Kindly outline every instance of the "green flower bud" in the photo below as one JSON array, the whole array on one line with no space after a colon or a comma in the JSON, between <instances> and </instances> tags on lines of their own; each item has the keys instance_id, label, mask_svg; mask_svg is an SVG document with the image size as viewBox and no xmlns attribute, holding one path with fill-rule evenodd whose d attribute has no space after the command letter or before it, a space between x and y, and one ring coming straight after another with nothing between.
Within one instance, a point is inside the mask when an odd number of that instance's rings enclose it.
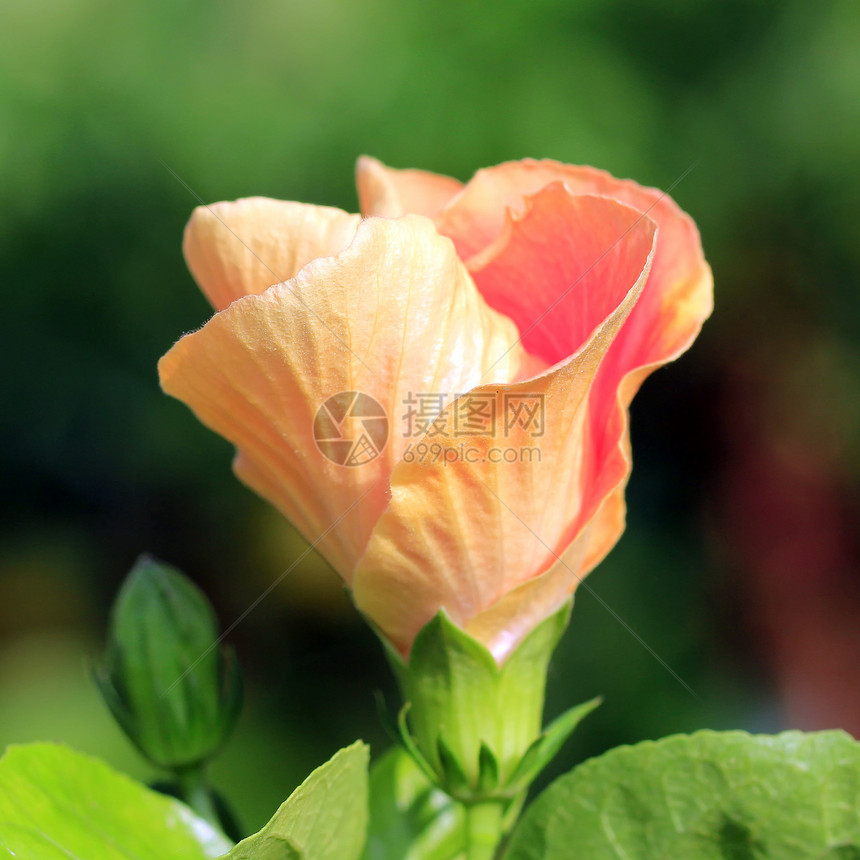
<instances>
[{"instance_id":1,"label":"green flower bud","mask_svg":"<svg viewBox=\"0 0 860 860\"><path fill-rule=\"evenodd\" d=\"M241 673L233 651L219 645L216 615L204 594L184 574L145 555L139 559L124 582L113 606L103 662L95 669L96 680L107 705L130 739L150 761L163 768L181 770L198 766L222 748L234 725L242 705L243 691Z\"/></svg>"}]
</instances>

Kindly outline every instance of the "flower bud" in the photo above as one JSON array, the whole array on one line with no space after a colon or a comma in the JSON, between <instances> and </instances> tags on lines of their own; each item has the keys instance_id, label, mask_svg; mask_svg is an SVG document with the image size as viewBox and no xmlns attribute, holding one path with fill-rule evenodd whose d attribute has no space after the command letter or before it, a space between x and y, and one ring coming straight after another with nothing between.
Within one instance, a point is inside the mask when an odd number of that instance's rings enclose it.
<instances>
[{"instance_id":1,"label":"flower bud","mask_svg":"<svg viewBox=\"0 0 860 860\"><path fill-rule=\"evenodd\" d=\"M182 573L145 555L138 560L122 586L112 610L104 659L94 672L100 691L118 723L141 752L157 766L173 770L191 768L204 762L220 749L232 730L242 705L243 691L241 673L233 650L219 646L216 616L206 596Z\"/></svg>"}]
</instances>

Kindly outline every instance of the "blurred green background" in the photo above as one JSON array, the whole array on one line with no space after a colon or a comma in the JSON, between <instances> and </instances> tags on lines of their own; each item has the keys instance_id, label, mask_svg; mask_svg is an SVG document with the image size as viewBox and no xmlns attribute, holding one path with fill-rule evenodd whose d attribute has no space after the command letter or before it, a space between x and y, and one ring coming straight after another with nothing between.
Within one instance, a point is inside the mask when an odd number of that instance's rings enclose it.
<instances>
[{"instance_id":1,"label":"blurred green background","mask_svg":"<svg viewBox=\"0 0 860 860\"><path fill-rule=\"evenodd\" d=\"M359 153L466 178L478 167L527 156L591 164L665 189L694 164L672 195L697 220L715 276L717 311L691 353L647 382L633 408L634 473L629 488L629 527L619 546L591 578L590 586L697 692L694 698L589 594L582 592L553 672L548 714L602 692L607 701L565 749L559 769L613 745L703 727L760 729L841 727L860 734L860 580L858 573L860 378L860 166L860 5L856 1L646 0L409 3L386 0L112 3L107 0L6 0L0 13L0 359L2 526L0 533L0 743L63 739L141 777L151 775L111 723L88 676L88 662L99 650L111 597L139 552L148 551L183 569L208 591L226 627L302 552L303 543L279 517L231 477L231 448L159 391L154 364L179 335L202 324L210 313L180 258L181 231L196 199L171 171L207 202L255 194L356 208L352 169ZM388 744L376 718L373 690L395 697L381 651L324 563L314 558L292 573L231 633L248 679L248 703L233 743L215 767L216 779L250 828L259 826L310 768L359 735L380 751Z\"/></svg>"}]
</instances>

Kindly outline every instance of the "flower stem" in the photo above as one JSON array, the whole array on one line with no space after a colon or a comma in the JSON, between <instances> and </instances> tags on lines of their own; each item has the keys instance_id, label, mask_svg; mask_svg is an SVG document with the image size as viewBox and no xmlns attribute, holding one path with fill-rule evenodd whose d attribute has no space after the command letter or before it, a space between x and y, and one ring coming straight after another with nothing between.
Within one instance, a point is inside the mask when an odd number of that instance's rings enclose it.
<instances>
[{"instance_id":1,"label":"flower stem","mask_svg":"<svg viewBox=\"0 0 860 860\"><path fill-rule=\"evenodd\" d=\"M199 766L175 771L175 777L180 787L183 799L188 806L201 817L221 831L223 828L210 791L203 767Z\"/></svg>"},{"instance_id":2,"label":"flower stem","mask_svg":"<svg viewBox=\"0 0 860 860\"><path fill-rule=\"evenodd\" d=\"M496 850L502 837L504 810L502 804L497 801L485 801L465 805L466 827L466 860L493 860L496 854Z\"/></svg>"}]
</instances>

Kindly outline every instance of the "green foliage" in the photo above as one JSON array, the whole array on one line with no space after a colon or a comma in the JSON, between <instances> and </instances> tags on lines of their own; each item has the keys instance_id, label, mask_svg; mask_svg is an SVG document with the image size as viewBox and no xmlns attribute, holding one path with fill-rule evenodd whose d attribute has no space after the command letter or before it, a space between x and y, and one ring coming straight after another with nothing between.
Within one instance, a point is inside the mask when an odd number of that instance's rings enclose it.
<instances>
[{"instance_id":1,"label":"green foliage","mask_svg":"<svg viewBox=\"0 0 860 860\"><path fill-rule=\"evenodd\" d=\"M860 745L843 732L808 733L788 732L775 736L755 736L740 732L719 733L705 731L689 736L681 736L615 749L578 767L552 784L525 813L504 856L505 860L566 860L572 856L595 860L665 860L672 857L688 860L814 860L860 857Z\"/></svg>"},{"instance_id":2,"label":"green foliage","mask_svg":"<svg viewBox=\"0 0 860 860\"><path fill-rule=\"evenodd\" d=\"M30 860L67 860L70 856L94 860L140 860L144 858L181 857L185 860L211 860L229 848L229 842L206 822L196 816L182 803L154 792L109 768L106 764L61 746L49 744L10 747L0 762L0 857L26 858Z\"/></svg>"},{"instance_id":3,"label":"green foliage","mask_svg":"<svg viewBox=\"0 0 860 860\"><path fill-rule=\"evenodd\" d=\"M370 825L363 860L449 860L457 854L464 842L464 808L433 785L407 752L396 747L374 763L370 775Z\"/></svg>"},{"instance_id":4,"label":"green foliage","mask_svg":"<svg viewBox=\"0 0 860 860\"><path fill-rule=\"evenodd\" d=\"M142 556L128 576L114 604L104 660L95 675L105 701L128 736L153 763L165 768L186 768L206 760L222 746L233 727L242 705L242 677L233 652L219 646L217 621L208 599L190 580L174 568Z\"/></svg>"},{"instance_id":5,"label":"green foliage","mask_svg":"<svg viewBox=\"0 0 860 860\"><path fill-rule=\"evenodd\" d=\"M225 855L224 860L359 860L365 843L368 823L368 748L363 742L357 742L351 746L339 751L330 761L315 770L283 804L262 830L241 842Z\"/></svg>"}]
</instances>

